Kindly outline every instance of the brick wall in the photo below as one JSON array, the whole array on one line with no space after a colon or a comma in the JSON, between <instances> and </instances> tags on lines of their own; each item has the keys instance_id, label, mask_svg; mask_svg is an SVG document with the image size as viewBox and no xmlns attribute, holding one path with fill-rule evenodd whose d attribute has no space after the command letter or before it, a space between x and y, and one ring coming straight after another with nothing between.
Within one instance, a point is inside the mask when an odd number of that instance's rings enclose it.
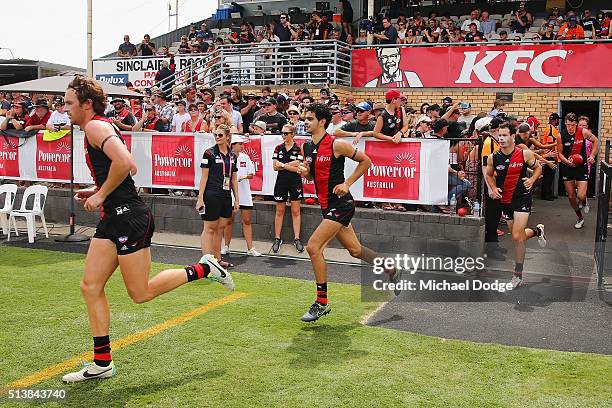
<instances>
[{"instance_id":1,"label":"brick wall","mask_svg":"<svg viewBox=\"0 0 612 408\"><path fill-rule=\"evenodd\" d=\"M553 112L558 112L559 100L589 100L602 102L600 129L602 140L608 139L612 141L612 90L606 89L590 89L582 88L557 90L537 89L522 89L462 88L443 89L439 88L430 88L428 89L402 89L408 100L408 106L418 110L423 102L441 104L443 97L450 96L455 101L466 101L472 104L472 112L476 114L481 111L489 112L492 108L497 92L513 92L514 100L506 105L505 110L508 114L513 114L521 118L525 118L530 115L535 115L540 121L543 126L547 124L548 116ZM344 102L350 93L354 97L355 103L368 99L378 102L384 102L384 94L386 90L381 88L354 88L338 86L332 86L332 91ZM280 87L272 89L292 95L296 89L305 87L309 89L314 97L318 97L319 87L307 84ZM245 88L245 92L251 92L259 94L261 86L252 88Z\"/></svg>"}]
</instances>

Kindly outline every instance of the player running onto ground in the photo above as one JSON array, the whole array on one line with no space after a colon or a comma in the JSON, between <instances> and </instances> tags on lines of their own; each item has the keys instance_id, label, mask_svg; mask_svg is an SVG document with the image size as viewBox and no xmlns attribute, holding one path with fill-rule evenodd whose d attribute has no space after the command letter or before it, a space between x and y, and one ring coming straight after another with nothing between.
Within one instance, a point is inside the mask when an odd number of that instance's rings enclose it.
<instances>
[{"instance_id":1,"label":"player running onto ground","mask_svg":"<svg viewBox=\"0 0 612 408\"><path fill-rule=\"evenodd\" d=\"M323 215L323 219L310 238L307 245L307 251L310 257L316 280L316 300L309 309L300 319L306 322L311 322L330 312L327 295L327 267L323 252L328 243L335 237L349 252L354 257L371 264L377 255L374 251L361 245L350 223L355 211L355 205L349 189L365 172L371 166L371 160L362 152L347 142L333 137L325 131L331 120L331 112L324 104L314 103L305 108L305 128L313 137L303 145L304 166L299 166L299 173L309 180L313 180ZM359 163L357 168L345 181L344 164L346 157ZM398 282L400 278L400 271L390 270L389 274L392 282Z\"/></svg>"},{"instance_id":2,"label":"player running onto ground","mask_svg":"<svg viewBox=\"0 0 612 408\"><path fill-rule=\"evenodd\" d=\"M561 133L561 137L557 138L558 148L558 156L561 163L560 168L560 175L564 183L565 188L570 204L574 210L578 218L574 228L579 229L583 228L584 220L582 209L586 215L590 210L586 200L589 174L588 170L588 166L594 163L599 149L599 143L597 137L587 129L584 129L577 126L578 122L576 114L572 113L568 113L565 117L565 128ZM593 143L591 153L587 158L585 139L589 140ZM581 163L573 162L577 155L581 157Z\"/></svg>"},{"instance_id":3,"label":"player running onto ground","mask_svg":"<svg viewBox=\"0 0 612 408\"><path fill-rule=\"evenodd\" d=\"M218 282L233 291L234 285L231 276L220 266L212 255L204 255L199 262L181 269L164 270L149 280L151 263L150 244L154 229L153 217L149 209L138 195L131 175L137 172L133 157L127 149L118 130L103 116L106 104L106 97L100 85L90 78L78 76L69 84L65 97L66 106L72 122L85 131L86 159L97 189L87 192L77 192L75 199L84 204L86 211L94 211L100 207L101 218L87 252L84 275L80 285L81 292L86 304L94 345L94 361L80 370L63 376L63 382L74 382L97 378L108 378L114 375L115 369L111 356L109 334L110 316L108 303L104 290L105 284L119 265L129 295L136 304L146 302L185 283L204 278Z\"/></svg>"},{"instance_id":4,"label":"player running onto ground","mask_svg":"<svg viewBox=\"0 0 612 408\"><path fill-rule=\"evenodd\" d=\"M538 179L542 171L532 151L527 149L523 150L515 145L515 137L511 134L510 127L506 122L499 126L499 143L500 149L488 157L487 164L486 182L491 200L492 211L501 211L508 216L508 226L511 232L515 248L515 271L511 283L515 289L522 285L523 266L525 255L525 242L536 235L541 248L547 244L543 224L539 224L534 228L527 227L532 204L532 186ZM533 174L528 179L527 174L527 168L533 169Z\"/></svg>"}]
</instances>

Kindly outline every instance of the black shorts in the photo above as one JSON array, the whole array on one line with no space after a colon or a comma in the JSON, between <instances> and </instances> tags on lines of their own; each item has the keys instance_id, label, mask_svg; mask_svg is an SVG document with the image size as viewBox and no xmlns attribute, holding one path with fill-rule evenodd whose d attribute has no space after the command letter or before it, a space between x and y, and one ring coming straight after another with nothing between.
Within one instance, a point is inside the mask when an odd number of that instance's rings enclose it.
<instances>
[{"instance_id":1,"label":"black shorts","mask_svg":"<svg viewBox=\"0 0 612 408\"><path fill-rule=\"evenodd\" d=\"M560 165L560 176L563 181L573 181L571 180L580 181L588 181L589 177L587 165L588 164L584 163L580 166L574 167L570 167L563 164Z\"/></svg>"},{"instance_id":2,"label":"black shorts","mask_svg":"<svg viewBox=\"0 0 612 408\"><path fill-rule=\"evenodd\" d=\"M118 255L126 255L151 246L151 240L155 228L152 214L148 207L141 205L134 206L125 204L113 209L109 213L112 215L106 215L99 221L93 238L106 239L111 240L116 246Z\"/></svg>"},{"instance_id":3,"label":"black shorts","mask_svg":"<svg viewBox=\"0 0 612 408\"><path fill-rule=\"evenodd\" d=\"M522 212L531 213L532 201L532 194L528 194L518 197L514 197L510 203L506 204L501 203L501 208L503 212L509 220L513 220L514 212Z\"/></svg>"},{"instance_id":4,"label":"black shorts","mask_svg":"<svg viewBox=\"0 0 612 408\"><path fill-rule=\"evenodd\" d=\"M355 208L354 201L349 200L338 203L333 203L336 205L331 205L327 208L322 208L323 219L326 219L337 222L341 224L346 227L348 227L353 217L355 212Z\"/></svg>"},{"instance_id":5,"label":"black shorts","mask_svg":"<svg viewBox=\"0 0 612 408\"><path fill-rule=\"evenodd\" d=\"M205 210L204 214L201 214L201 219L205 221L215 221L221 218L231 218L233 210L232 199L230 195L225 196L221 196L212 194L205 194L204 198Z\"/></svg>"},{"instance_id":6,"label":"black shorts","mask_svg":"<svg viewBox=\"0 0 612 408\"><path fill-rule=\"evenodd\" d=\"M253 205L249 206L245 205L239 205L239 209L242 210L251 210L255 207Z\"/></svg>"},{"instance_id":7,"label":"black shorts","mask_svg":"<svg viewBox=\"0 0 612 408\"><path fill-rule=\"evenodd\" d=\"M290 198L290 201L295 201L300 200L303 196L303 191L302 182L300 178L285 178L277 177L274 189L274 201L279 202L286 202L288 197Z\"/></svg>"}]
</instances>

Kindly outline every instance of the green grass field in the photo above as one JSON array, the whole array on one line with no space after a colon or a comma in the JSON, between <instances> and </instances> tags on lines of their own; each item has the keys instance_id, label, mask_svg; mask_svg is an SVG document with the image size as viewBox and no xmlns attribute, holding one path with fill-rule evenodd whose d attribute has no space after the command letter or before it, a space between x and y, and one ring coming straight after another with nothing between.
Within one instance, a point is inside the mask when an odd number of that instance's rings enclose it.
<instances>
[{"instance_id":1,"label":"green grass field","mask_svg":"<svg viewBox=\"0 0 612 408\"><path fill-rule=\"evenodd\" d=\"M360 325L360 319L378 305L360 302L360 289L356 285L330 284L330 296L335 310L316 324L305 325L298 319L313 298L313 282L309 281L234 273L237 289L247 296L209 311L182 324L113 352L118 374L113 378L63 386L60 374L30 388L66 388L69 401L48 403L43 406L104 407L108 406L201 407L607 407L612 406L612 357L608 356L550 351L448 340ZM0 354L1 358L0 387L90 350L91 340L85 309L78 290L85 256L76 254L0 247ZM111 342L150 327L229 294L221 286L199 282L191 283L146 304L136 305L128 297L120 276L117 272L106 286L112 313ZM11 406L5 396L0 397L0 406ZM154 264L154 270L159 271L168 265Z\"/></svg>"}]
</instances>

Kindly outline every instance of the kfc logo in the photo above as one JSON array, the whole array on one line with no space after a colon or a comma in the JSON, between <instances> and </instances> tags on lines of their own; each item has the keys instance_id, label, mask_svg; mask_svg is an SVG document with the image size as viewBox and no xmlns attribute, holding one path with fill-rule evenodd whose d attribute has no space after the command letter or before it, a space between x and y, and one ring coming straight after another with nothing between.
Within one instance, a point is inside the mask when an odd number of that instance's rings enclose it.
<instances>
[{"instance_id":1,"label":"kfc logo","mask_svg":"<svg viewBox=\"0 0 612 408\"><path fill-rule=\"evenodd\" d=\"M471 84L473 74L480 82L490 84L514 84L513 74L517 71L528 71L532 79L541 84L557 84L561 82L562 76L550 76L545 73L543 69L544 63L551 58L555 58L565 60L568 54L567 50L557 49L544 52L534 57L535 50L499 51L485 51L485 55L477 62L476 60L482 51L472 51L464 53L465 57L459 78L454 82L458 84ZM503 55L505 56L504 63L498 78L494 79L486 66Z\"/></svg>"},{"instance_id":2,"label":"kfc logo","mask_svg":"<svg viewBox=\"0 0 612 408\"><path fill-rule=\"evenodd\" d=\"M385 143L370 141L366 141L366 154L372 159L372 165L366 172L364 176L364 197L373 198L393 198L409 200L417 200L419 196L420 166L420 142L411 142L399 144Z\"/></svg>"}]
</instances>

